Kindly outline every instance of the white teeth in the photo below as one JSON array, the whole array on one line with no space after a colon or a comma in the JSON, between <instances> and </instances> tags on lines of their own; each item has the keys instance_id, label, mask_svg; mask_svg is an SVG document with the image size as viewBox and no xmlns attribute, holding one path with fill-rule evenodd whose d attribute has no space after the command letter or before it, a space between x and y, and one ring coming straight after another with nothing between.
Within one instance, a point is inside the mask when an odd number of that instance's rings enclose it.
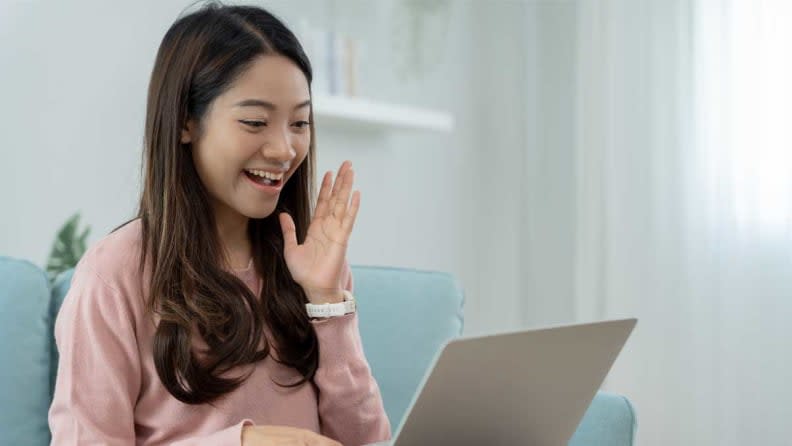
<instances>
[{"instance_id":1,"label":"white teeth","mask_svg":"<svg viewBox=\"0 0 792 446\"><path fill-rule=\"evenodd\" d=\"M283 177L283 173L276 174L260 170L246 169L244 169L248 172L255 175L275 181L277 180L281 180Z\"/></svg>"}]
</instances>

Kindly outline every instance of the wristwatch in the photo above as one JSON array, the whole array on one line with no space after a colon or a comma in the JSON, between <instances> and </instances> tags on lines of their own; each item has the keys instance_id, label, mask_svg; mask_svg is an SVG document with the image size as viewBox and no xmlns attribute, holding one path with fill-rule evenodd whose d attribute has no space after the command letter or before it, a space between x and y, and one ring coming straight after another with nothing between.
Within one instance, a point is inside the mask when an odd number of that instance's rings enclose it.
<instances>
[{"instance_id":1,"label":"wristwatch","mask_svg":"<svg viewBox=\"0 0 792 446\"><path fill-rule=\"evenodd\" d=\"M356 304L353 296L347 289L342 290L344 297L344 301L339 303L312 304L310 303L306 304L306 309L309 317L313 317L322 318L326 317L339 316L354 312L356 309Z\"/></svg>"}]
</instances>

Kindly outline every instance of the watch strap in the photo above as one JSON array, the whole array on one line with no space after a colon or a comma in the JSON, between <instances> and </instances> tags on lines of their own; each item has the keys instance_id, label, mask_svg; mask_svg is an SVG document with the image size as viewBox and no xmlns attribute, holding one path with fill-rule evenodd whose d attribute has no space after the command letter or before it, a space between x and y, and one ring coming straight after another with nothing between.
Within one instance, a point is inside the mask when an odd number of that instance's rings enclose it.
<instances>
[{"instance_id":1,"label":"watch strap","mask_svg":"<svg viewBox=\"0 0 792 446\"><path fill-rule=\"evenodd\" d=\"M306 304L306 310L309 317L316 317L320 318L338 316L354 312L356 311L356 303L354 297L349 291L344 289L344 301L337 303L314 304L310 303Z\"/></svg>"}]
</instances>

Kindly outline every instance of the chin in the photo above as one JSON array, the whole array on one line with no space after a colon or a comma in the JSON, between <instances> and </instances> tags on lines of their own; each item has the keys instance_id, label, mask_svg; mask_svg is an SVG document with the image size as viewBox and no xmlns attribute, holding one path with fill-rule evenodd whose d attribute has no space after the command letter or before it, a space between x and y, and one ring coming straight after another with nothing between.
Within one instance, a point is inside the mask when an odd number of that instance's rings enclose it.
<instances>
[{"instance_id":1,"label":"chin","mask_svg":"<svg viewBox=\"0 0 792 446\"><path fill-rule=\"evenodd\" d=\"M261 219L269 217L275 211L275 207L266 206L264 207L252 208L240 210L242 215L252 219Z\"/></svg>"},{"instance_id":2,"label":"chin","mask_svg":"<svg viewBox=\"0 0 792 446\"><path fill-rule=\"evenodd\" d=\"M274 209L270 209L268 210L264 211L260 211L246 212L242 214L244 215L251 219L263 219L269 217L274 211Z\"/></svg>"}]
</instances>

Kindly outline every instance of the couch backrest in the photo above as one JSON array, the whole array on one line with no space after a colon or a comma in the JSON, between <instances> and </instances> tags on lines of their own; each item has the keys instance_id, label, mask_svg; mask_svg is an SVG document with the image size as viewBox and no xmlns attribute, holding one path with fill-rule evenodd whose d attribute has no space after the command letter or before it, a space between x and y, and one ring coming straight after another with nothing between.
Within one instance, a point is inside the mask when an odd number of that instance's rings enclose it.
<instances>
[{"instance_id":1,"label":"couch backrest","mask_svg":"<svg viewBox=\"0 0 792 446\"><path fill-rule=\"evenodd\" d=\"M461 287L452 275L446 273L384 267L352 266L356 299L360 300L359 310L359 324L364 351L371 367L373 375L379 384L387 414L394 432L401 422L416 390L434 357L444 343L462 334L464 296Z\"/></svg>"},{"instance_id":2,"label":"couch backrest","mask_svg":"<svg viewBox=\"0 0 792 446\"><path fill-rule=\"evenodd\" d=\"M7 257L0 257L0 356L4 365L0 368L0 445L43 445L49 443L50 435L47 420L48 409L50 404L51 334L50 290L47 276L41 269L29 262Z\"/></svg>"},{"instance_id":3,"label":"couch backrest","mask_svg":"<svg viewBox=\"0 0 792 446\"><path fill-rule=\"evenodd\" d=\"M383 396L384 404L394 432L402 422L406 410L432 359L444 342L462 333L464 296L460 287L451 274L398 268L352 265L358 303L359 323L365 353ZM70 285L73 271L68 271L57 277L50 291L45 273L30 262L0 256L0 357L8 366L0 368L0 445L13 444L47 445L50 438L47 417L57 365L57 354L52 333L55 317ZM634 410L628 399L621 396L599 392L569 444L575 446L606 444L613 446L632 446L637 424Z\"/></svg>"}]
</instances>

